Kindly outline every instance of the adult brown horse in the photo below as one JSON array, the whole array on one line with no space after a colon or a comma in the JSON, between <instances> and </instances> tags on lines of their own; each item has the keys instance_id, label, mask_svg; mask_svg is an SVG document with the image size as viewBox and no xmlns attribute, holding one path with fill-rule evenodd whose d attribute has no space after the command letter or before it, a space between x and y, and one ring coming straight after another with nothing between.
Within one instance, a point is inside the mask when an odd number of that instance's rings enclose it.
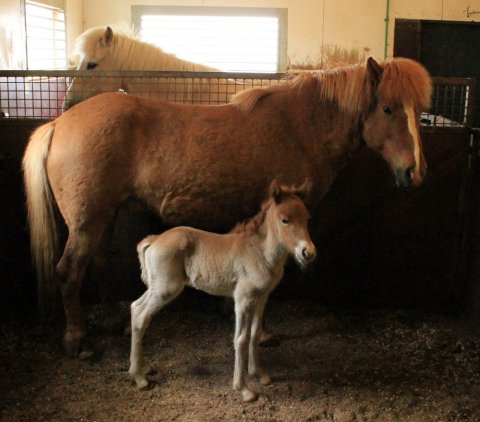
<instances>
[{"instance_id":1,"label":"adult brown horse","mask_svg":"<svg viewBox=\"0 0 480 422\"><path fill-rule=\"evenodd\" d=\"M116 93L101 94L77 105L52 122L45 124L34 132L28 145L23 162L33 257L38 272L40 307L51 303L49 295L56 288L53 279L59 282L66 319L65 346L70 355L86 356L90 353L85 347L86 330L79 294L87 267L91 264L100 267L109 225L121 204L128 198L137 198L158 214L166 225L186 224L207 229L225 228L255 213L271 180L276 177L288 184L297 184L308 176L313 182L311 209L315 207L329 189L338 172L362 142L382 155L395 173L397 184L403 187L417 186L422 182L426 169L419 132L419 113L429 106L431 91L430 76L420 64L407 59L396 59L380 64L370 57L365 66L346 67L313 75L303 75L279 85L243 91L228 105L204 106L167 103ZM68 238L62 254L58 245L58 210L68 227Z\"/></svg>"}]
</instances>

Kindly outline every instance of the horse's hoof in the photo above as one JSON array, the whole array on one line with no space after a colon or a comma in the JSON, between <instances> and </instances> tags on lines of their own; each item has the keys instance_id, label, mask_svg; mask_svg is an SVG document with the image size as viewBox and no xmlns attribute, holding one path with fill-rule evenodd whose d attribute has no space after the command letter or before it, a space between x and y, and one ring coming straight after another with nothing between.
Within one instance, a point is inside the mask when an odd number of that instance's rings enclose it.
<instances>
[{"instance_id":1,"label":"horse's hoof","mask_svg":"<svg viewBox=\"0 0 480 422\"><path fill-rule=\"evenodd\" d=\"M64 344L67 356L74 358L78 358L82 360L90 359L94 353L93 349L88 343L85 338L76 338L72 336L67 333L64 338Z\"/></svg>"}]
</instances>

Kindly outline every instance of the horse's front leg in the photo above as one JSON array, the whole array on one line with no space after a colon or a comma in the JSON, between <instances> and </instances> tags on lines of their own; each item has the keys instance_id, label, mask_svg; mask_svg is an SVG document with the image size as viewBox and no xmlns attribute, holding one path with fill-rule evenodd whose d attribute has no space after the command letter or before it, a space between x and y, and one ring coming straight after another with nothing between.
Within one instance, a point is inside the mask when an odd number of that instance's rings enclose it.
<instances>
[{"instance_id":1,"label":"horse's front leg","mask_svg":"<svg viewBox=\"0 0 480 422\"><path fill-rule=\"evenodd\" d=\"M243 297L235 297L235 314L236 318L234 339L235 357L235 362L233 382L233 388L237 391L241 393L243 401L248 402L253 401L257 399L257 394L251 390L249 388L246 381L247 369L248 349L250 341L251 326L253 314L254 303L250 300Z\"/></svg>"},{"instance_id":2,"label":"horse's front leg","mask_svg":"<svg viewBox=\"0 0 480 422\"><path fill-rule=\"evenodd\" d=\"M261 385L267 385L271 383L271 378L268 373L263 370L260 365L259 354L259 343L261 339L263 331L262 328L263 316L266 303L268 298L268 294L259 300L254 309L251 330L251 336L249 346L248 371L249 375L256 378Z\"/></svg>"}]
</instances>

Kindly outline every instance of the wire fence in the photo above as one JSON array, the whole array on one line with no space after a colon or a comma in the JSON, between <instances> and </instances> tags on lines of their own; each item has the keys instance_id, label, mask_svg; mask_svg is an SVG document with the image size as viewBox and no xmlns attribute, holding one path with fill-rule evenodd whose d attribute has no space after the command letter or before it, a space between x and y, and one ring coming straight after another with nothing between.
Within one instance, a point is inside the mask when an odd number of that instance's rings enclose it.
<instances>
[{"instance_id":1,"label":"wire fence","mask_svg":"<svg viewBox=\"0 0 480 422\"><path fill-rule=\"evenodd\" d=\"M104 91L123 91L133 94L175 102L202 104L223 104L228 102L235 93L250 88L267 86L281 83L287 74L279 73L264 73L188 72L169 72L147 71L130 72L112 71L101 72L81 71L0 71L0 105L2 116L6 118L53 119L60 115L63 110L88 97ZM471 127L473 118L474 80L470 78L432 78L433 82L432 109L427 113L422 113L421 122L423 126L436 127Z\"/></svg>"}]
</instances>

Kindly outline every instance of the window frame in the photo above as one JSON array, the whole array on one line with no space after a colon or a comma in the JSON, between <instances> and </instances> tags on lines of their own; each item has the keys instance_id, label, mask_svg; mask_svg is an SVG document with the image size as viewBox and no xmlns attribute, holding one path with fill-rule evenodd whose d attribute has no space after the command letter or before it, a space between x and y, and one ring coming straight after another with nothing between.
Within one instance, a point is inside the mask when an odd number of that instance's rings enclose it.
<instances>
[{"instance_id":1,"label":"window frame","mask_svg":"<svg viewBox=\"0 0 480 422\"><path fill-rule=\"evenodd\" d=\"M239 17L243 16L248 17L273 17L278 18L278 36L277 59L277 67L276 72L282 72L286 70L288 61L287 58L287 42L288 20L288 9L284 8L228 7L204 6L157 6L135 5L131 7L131 20L132 24L136 30L141 30L141 21L142 15L175 15L198 16L228 16Z\"/></svg>"},{"instance_id":2,"label":"window frame","mask_svg":"<svg viewBox=\"0 0 480 422\"><path fill-rule=\"evenodd\" d=\"M67 64L67 24L66 20L67 16L65 9L64 0L26 0L23 2L25 21L25 46L26 68L30 70L61 70L66 68ZM27 12L27 8L29 4L35 7L39 7L48 10L53 14L51 19L52 23L58 20L55 15L58 14L63 14L63 29L64 39L59 41L63 42L65 47L61 56L54 54L52 61L48 68L44 67L36 68L36 66L31 64L32 60L29 54L30 49L29 46L29 38L35 38L31 35L29 35L29 28ZM51 48L52 51L59 51L62 50L55 47L55 43L59 40L54 37L51 38L52 43ZM60 61L62 66L58 67L55 64ZM52 33L62 30L56 29L52 29Z\"/></svg>"}]
</instances>

